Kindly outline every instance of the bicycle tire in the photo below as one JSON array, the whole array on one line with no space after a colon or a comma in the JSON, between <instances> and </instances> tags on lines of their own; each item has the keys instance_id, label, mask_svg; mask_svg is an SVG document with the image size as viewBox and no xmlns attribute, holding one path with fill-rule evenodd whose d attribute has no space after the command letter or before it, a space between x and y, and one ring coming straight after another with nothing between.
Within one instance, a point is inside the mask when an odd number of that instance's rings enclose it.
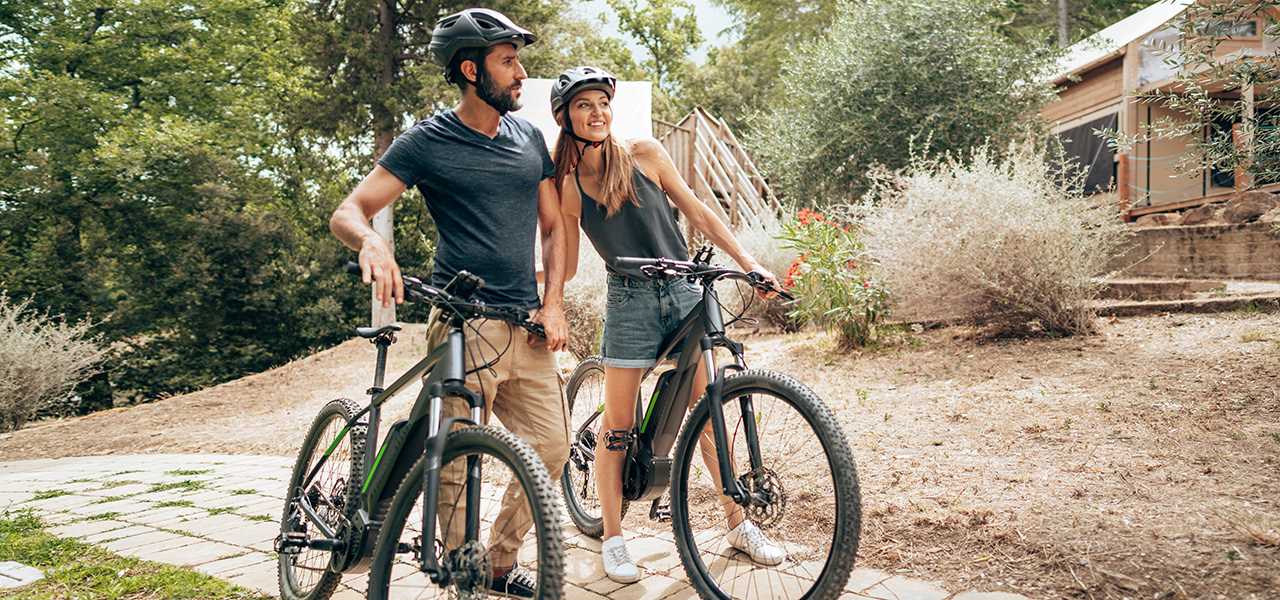
<instances>
[{"instance_id":1,"label":"bicycle tire","mask_svg":"<svg viewBox=\"0 0 1280 600\"><path fill-rule=\"evenodd\" d=\"M292 501L297 490L314 465L314 452L324 450L326 454L339 455L342 442L333 439L333 426L343 427L362 407L348 399L336 399L326 404L316 416L295 462L286 493L286 500L281 522L281 534L296 527L296 511L292 509ZM277 575L282 600L327 600L340 583L342 575L333 568L333 553L305 548L295 554L279 553ZM364 474L363 456L366 443L367 428L364 423L358 423L350 428L343 437L349 440L349 460L340 462L348 464L346 478L331 483L330 487L340 487L341 491L334 489L327 490L331 496L338 492L343 503L338 518L328 524L341 535L345 523L349 523L359 506L359 490ZM310 586L300 586L294 571L297 559L307 553L315 553L316 559L325 553L330 555L315 584ZM342 469L342 464L332 460L325 465ZM315 483L325 479L317 475Z\"/></svg>"},{"instance_id":2,"label":"bicycle tire","mask_svg":"<svg viewBox=\"0 0 1280 600\"><path fill-rule=\"evenodd\" d=\"M571 423L571 458L566 463L561 476L561 491L565 501L567 511L576 528L583 534L596 539L602 538L603 533L603 520L601 516L589 514L578 496L578 484L574 480L574 472L577 468L572 459L582 424ZM603 378L604 366L599 357L594 356L583 360L576 366L566 385L566 397L570 419L574 414L575 401L582 386L590 377L597 375ZM591 461L583 475L587 482L594 483L594 461ZM630 502L623 497L621 505L621 517L625 518Z\"/></svg>"},{"instance_id":3,"label":"bicycle tire","mask_svg":"<svg viewBox=\"0 0 1280 600\"><path fill-rule=\"evenodd\" d=\"M512 432L491 426L469 426L449 432L441 464L447 465L455 458L477 453L488 454L507 464L516 475L530 504L537 546L538 564L538 599L558 600L564 597L564 576L565 562L560 515L554 499L554 489L547 471L535 451ZM367 596L369 600L387 600L401 535L415 503L422 495L423 472L427 456L417 460L394 494L376 543L370 572Z\"/></svg>"},{"instance_id":4,"label":"bicycle tire","mask_svg":"<svg viewBox=\"0 0 1280 600\"><path fill-rule=\"evenodd\" d=\"M861 518L861 501L855 463L843 431L828 407L808 388L791 377L762 370L748 370L725 379L722 397L724 405L736 401L740 396L766 394L782 400L797 412L812 429L822 448L833 478L835 521L831 534L831 545L822 568L809 589L798 597L806 599L829 600L840 597L852 571L860 538ZM709 424L709 402L704 394L681 430L676 447L671 486L671 512L674 537L680 558L692 585L702 600L720 600L736 597L721 588L703 560L698 548L690 515L689 475L698 444L699 433ZM770 587L763 597L779 597L767 575ZM725 561L724 574L729 573L731 563ZM751 568L755 568L754 563L739 562Z\"/></svg>"}]
</instances>

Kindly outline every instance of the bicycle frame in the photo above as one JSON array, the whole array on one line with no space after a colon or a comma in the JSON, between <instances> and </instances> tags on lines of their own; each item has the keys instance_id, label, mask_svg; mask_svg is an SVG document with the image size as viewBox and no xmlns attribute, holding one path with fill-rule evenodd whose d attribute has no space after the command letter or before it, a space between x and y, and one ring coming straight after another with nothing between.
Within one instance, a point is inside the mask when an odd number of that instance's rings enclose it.
<instances>
[{"instance_id":1,"label":"bicycle frame","mask_svg":"<svg viewBox=\"0 0 1280 600\"><path fill-rule=\"evenodd\" d=\"M728 370L745 370L742 345L727 337L719 301L712 285L703 285L703 299L678 326L658 354L660 362L678 350L679 356L671 384L656 390L647 407L643 408L637 396L635 426L639 434L624 466L624 496L631 500L646 500L659 498L670 482L671 462L670 454L688 409L697 368L705 368L708 384L706 390L723 491L738 504L744 505L750 500L735 476L728 446L728 433L721 401L724 379ZM749 396L742 396L740 400L752 471L762 466L752 404ZM718 346L728 349L735 359L732 364L717 368L714 351ZM655 368L649 368L641 379L652 373Z\"/></svg>"},{"instance_id":2,"label":"bicycle frame","mask_svg":"<svg viewBox=\"0 0 1280 600\"><path fill-rule=\"evenodd\" d=\"M386 354L395 337L388 331L374 339L377 350L374 384L368 391L371 396L370 404L349 420L302 483L305 490L350 429L368 414L367 443L362 458L366 474L360 493L361 504L343 540L345 553L340 572L367 566L382 523L372 518L378 507L389 503L396 490L394 483L402 480L420 456L427 455L423 486L423 522L424 546L419 553L421 567L437 585L447 582L448 570L438 565L433 546L436 519L441 463L447 435L455 423L475 425L481 422L482 398L465 386L465 347L462 318L450 318L447 339L385 389L381 387L384 379ZM372 452L377 440L381 406L425 373L427 377L408 418L394 423L376 455ZM481 475L475 456L469 456L466 472L467 520L465 524L467 539L478 537ZM470 418L458 417L441 418L445 397L462 397L470 406ZM299 504L307 518L326 538L334 539L336 534L320 519L304 494L298 494ZM384 461L390 461L390 468L380 468Z\"/></svg>"}]
</instances>

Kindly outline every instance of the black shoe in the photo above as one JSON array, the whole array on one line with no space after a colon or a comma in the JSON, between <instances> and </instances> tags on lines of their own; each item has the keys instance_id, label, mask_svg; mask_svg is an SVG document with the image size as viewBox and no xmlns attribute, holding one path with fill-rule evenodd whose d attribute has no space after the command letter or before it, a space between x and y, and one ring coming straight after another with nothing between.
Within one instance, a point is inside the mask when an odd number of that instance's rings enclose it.
<instances>
[{"instance_id":1,"label":"black shoe","mask_svg":"<svg viewBox=\"0 0 1280 600\"><path fill-rule=\"evenodd\" d=\"M537 591L536 574L517 565L502 576L494 578L490 585L490 591L496 595L517 598L535 598Z\"/></svg>"}]
</instances>

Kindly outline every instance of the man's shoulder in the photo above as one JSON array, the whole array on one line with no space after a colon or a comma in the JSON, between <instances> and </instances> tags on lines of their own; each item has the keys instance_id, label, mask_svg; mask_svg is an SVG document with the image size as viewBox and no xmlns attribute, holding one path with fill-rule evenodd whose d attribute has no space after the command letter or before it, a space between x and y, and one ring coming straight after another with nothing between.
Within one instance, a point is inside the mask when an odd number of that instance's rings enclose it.
<instances>
[{"instance_id":1,"label":"man's shoulder","mask_svg":"<svg viewBox=\"0 0 1280 600\"><path fill-rule=\"evenodd\" d=\"M405 135L412 135L416 137L436 137L447 133L456 127L454 122L457 118L453 117L452 111L444 110L418 121L402 134Z\"/></svg>"}]
</instances>

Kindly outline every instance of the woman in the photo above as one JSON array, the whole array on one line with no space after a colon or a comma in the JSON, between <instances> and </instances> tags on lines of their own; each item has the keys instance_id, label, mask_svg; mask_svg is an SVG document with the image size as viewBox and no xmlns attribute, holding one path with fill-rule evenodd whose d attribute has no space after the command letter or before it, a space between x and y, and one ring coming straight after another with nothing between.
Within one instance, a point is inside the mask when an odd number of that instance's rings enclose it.
<instances>
[{"instance_id":1,"label":"woman","mask_svg":"<svg viewBox=\"0 0 1280 600\"><path fill-rule=\"evenodd\" d=\"M740 246L723 222L696 198L659 142L650 138L621 141L611 135L612 101L617 80L600 68L578 67L563 72L551 90L551 109L562 129L554 151L556 183L560 191L567 241L567 280L576 272L579 224L608 266L608 295L602 352L605 371L605 408L595 464L604 531L601 556L607 576L617 582L630 583L638 580L641 572L629 556L621 529L621 473L625 450L609 450L623 446L635 423L635 402L644 370L654 365L660 343L701 300L700 289L684 280L652 280L640 273L611 266L614 259L623 256L688 260L687 247L676 225L670 205L674 204L691 225L734 258L744 271L755 271L771 282L776 279ZM741 507L722 496L728 529L725 540L760 564L777 565L785 559L785 551L742 515ZM718 481L717 461L709 427L700 442L704 463ZM699 368L690 407L706 386L705 371Z\"/></svg>"}]
</instances>

